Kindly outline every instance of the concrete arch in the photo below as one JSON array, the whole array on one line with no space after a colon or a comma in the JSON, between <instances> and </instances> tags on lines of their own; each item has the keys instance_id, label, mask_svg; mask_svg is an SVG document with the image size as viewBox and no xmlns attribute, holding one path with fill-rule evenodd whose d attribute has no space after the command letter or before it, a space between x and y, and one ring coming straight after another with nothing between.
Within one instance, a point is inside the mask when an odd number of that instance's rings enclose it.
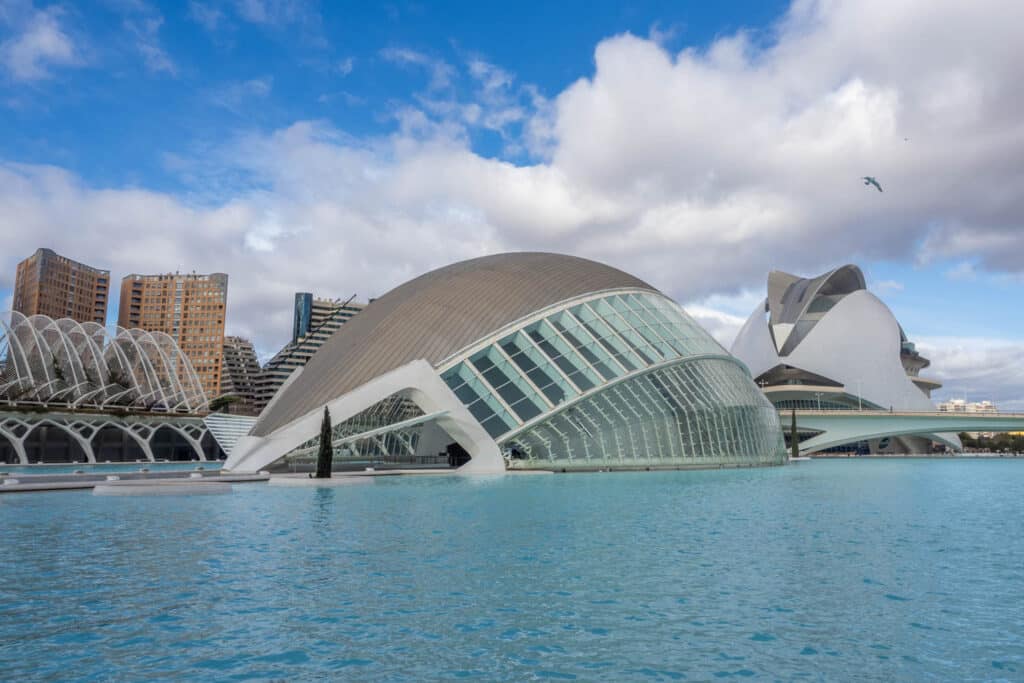
<instances>
[{"instance_id":1,"label":"concrete arch","mask_svg":"<svg viewBox=\"0 0 1024 683\"><path fill-rule=\"evenodd\" d=\"M27 465L28 461L23 445L20 440L1 426L0 427L0 453L4 453L9 448L9 454L0 460L0 464L5 464L12 465L16 464Z\"/></svg>"},{"instance_id":2,"label":"concrete arch","mask_svg":"<svg viewBox=\"0 0 1024 683\"><path fill-rule=\"evenodd\" d=\"M97 462L114 461L131 462L139 459L143 459L152 462L154 458L148 441L132 431L116 423L96 424L96 431L89 440L93 450L94 457ZM122 434L122 457L118 460L108 458L103 450L104 446L101 436L115 432ZM127 448L130 444L136 446L137 454L142 457L129 457Z\"/></svg>"},{"instance_id":3,"label":"concrete arch","mask_svg":"<svg viewBox=\"0 0 1024 683\"><path fill-rule=\"evenodd\" d=\"M155 459L166 459L172 461L189 461L194 460L207 461L199 442L176 425L165 423L155 428L149 438L150 451ZM161 438L162 433L172 435L170 444L162 444L157 443ZM180 449L182 445L187 448L190 453L187 458L180 456ZM164 457L167 452L167 445L170 447L169 457Z\"/></svg>"},{"instance_id":4,"label":"concrete arch","mask_svg":"<svg viewBox=\"0 0 1024 683\"><path fill-rule=\"evenodd\" d=\"M75 445L84 457L84 461L88 463L95 463L95 459L90 442L72 429L55 421L47 419L32 425L21 440L27 459L31 463L32 458L28 456L27 444L31 441L33 435L43 428L47 428L47 435L49 428L54 428L65 435L70 439L70 443ZM45 455L45 440L42 448L44 453L37 457L37 461L47 462L46 458L40 456ZM54 462L75 462L74 457L68 459Z\"/></svg>"}]
</instances>

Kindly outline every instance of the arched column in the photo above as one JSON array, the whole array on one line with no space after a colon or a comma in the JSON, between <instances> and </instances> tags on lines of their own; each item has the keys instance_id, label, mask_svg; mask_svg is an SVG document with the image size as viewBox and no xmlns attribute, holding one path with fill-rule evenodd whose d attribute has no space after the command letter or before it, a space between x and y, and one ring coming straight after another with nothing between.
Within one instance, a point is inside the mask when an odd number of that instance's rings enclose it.
<instances>
[{"instance_id":1,"label":"arched column","mask_svg":"<svg viewBox=\"0 0 1024 683\"><path fill-rule=\"evenodd\" d=\"M32 425L22 438L22 447L36 431L43 427L54 427L69 437L72 441L78 445L88 463L95 463L95 458L90 441L84 438L68 425L65 425L51 419L45 419ZM27 457L27 448L25 451Z\"/></svg>"}]
</instances>

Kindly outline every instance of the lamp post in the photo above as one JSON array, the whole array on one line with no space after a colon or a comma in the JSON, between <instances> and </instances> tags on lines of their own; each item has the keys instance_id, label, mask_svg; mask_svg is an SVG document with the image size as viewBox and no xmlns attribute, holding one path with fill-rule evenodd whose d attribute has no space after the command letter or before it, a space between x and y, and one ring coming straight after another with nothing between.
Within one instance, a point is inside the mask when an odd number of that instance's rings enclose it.
<instances>
[{"instance_id":1,"label":"lamp post","mask_svg":"<svg viewBox=\"0 0 1024 683\"><path fill-rule=\"evenodd\" d=\"M821 409L821 401L820 401L822 394L822 392L815 392L814 395L816 396L817 402L817 409L820 413Z\"/></svg>"}]
</instances>

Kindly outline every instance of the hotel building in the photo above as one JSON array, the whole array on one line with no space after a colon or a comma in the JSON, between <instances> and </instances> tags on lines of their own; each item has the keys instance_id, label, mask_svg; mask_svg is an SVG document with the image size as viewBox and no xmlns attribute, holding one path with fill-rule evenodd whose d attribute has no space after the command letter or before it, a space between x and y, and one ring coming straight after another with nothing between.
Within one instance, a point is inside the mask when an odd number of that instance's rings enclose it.
<instances>
[{"instance_id":1,"label":"hotel building","mask_svg":"<svg viewBox=\"0 0 1024 683\"><path fill-rule=\"evenodd\" d=\"M109 290L109 270L98 269L57 254L52 249L40 248L35 253L19 263L17 267L12 309L26 316L44 315L54 319L68 318L80 323L91 322L105 325Z\"/></svg>"},{"instance_id":2,"label":"hotel building","mask_svg":"<svg viewBox=\"0 0 1024 683\"><path fill-rule=\"evenodd\" d=\"M208 398L219 396L222 372L226 301L228 277L225 273L199 274L169 273L153 275L130 274L122 279L119 308L118 325L125 328L139 328L166 333L176 342L191 362Z\"/></svg>"}]
</instances>

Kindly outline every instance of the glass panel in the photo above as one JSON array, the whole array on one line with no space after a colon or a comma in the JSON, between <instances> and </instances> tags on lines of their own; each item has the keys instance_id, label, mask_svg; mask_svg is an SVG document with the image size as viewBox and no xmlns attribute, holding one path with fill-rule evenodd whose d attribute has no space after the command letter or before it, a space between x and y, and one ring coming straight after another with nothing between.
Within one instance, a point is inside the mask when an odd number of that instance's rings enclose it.
<instances>
[{"instance_id":1,"label":"glass panel","mask_svg":"<svg viewBox=\"0 0 1024 683\"><path fill-rule=\"evenodd\" d=\"M500 340L499 345L511 359L530 379L550 401L553 405L557 405L578 395L576 389L567 382L559 371L544 354L539 351L521 331Z\"/></svg>"},{"instance_id":2,"label":"glass panel","mask_svg":"<svg viewBox=\"0 0 1024 683\"><path fill-rule=\"evenodd\" d=\"M622 374L620 369L607 353L589 334L580 324L577 320L565 311L547 319L579 353L605 380L609 381Z\"/></svg>"},{"instance_id":3,"label":"glass panel","mask_svg":"<svg viewBox=\"0 0 1024 683\"><path fill-rule=\"evenodd\" d=\"M449 385L471 413L484 427L492 437L496 437L519 424L491 394L489 389L482 383L463 362L441 375L445 382Z\"/></svg>"},{"instance_id":4,"label":"glass panel","mask_svg":"<svg viewBox=\"0 0 1024 683\"><path fill-rule=\"evenodd\" d=\"M584 362L555 332L545 321L540 321L529 326L525 330L530 339L548 356L576 387L582 392L589 390L603 382Z\"/></svg>"},{"instance_id":5,"label":"glass panel","mask_svg":"<svg viewBox=\"0 0 1024 683\"><path fill-rule=\"evenodd\" d=\"M508 361L493 347L493 346L471 357L470 361L496 392L522 421L526 421L542 413L547 407L544 401L538 396L530 385Z\"/></svg>"},{"instance_id":6,"label":"glass panel","mask_svg":"<svg viewBox=\"0 0 1024 683\"><path fill-rule=\"evenodd\" d=\"M605 322L609 323L622 338L629 344L631 348L639 357L643 359L646 365L651 365L662 360L663 356L632 328L626 322L617 312L606 298L590 303Z\"/></svg>"},{"instance_id":7,"label":"glass panel","mask_svg":"<svg viewBox=\"0 0 1024 683\"><path fill-rule=\"evenodd\" d=\"M632 310L623 297L611 297L612 304L624 319L641 335L652 345L657 348L664 358L673 358L679 356L678 352L665 342L661 338L651 326L657 324L646 312L639 313ZM633 305L639 307L638 303Z\"/></svg>"},{"instance_id":8,"label":"glass panel","mask_svg":"<svg viewBox=\"0 0 1024 683\"><path fill-rule=\"evenodd\" d=\"M645 365L636 354L612 330L594 311L585 304L571 308L574 316L581 321L592 337L596 338L613 358L628 371L632 372Z\"/></svg>"}]
</instances>

